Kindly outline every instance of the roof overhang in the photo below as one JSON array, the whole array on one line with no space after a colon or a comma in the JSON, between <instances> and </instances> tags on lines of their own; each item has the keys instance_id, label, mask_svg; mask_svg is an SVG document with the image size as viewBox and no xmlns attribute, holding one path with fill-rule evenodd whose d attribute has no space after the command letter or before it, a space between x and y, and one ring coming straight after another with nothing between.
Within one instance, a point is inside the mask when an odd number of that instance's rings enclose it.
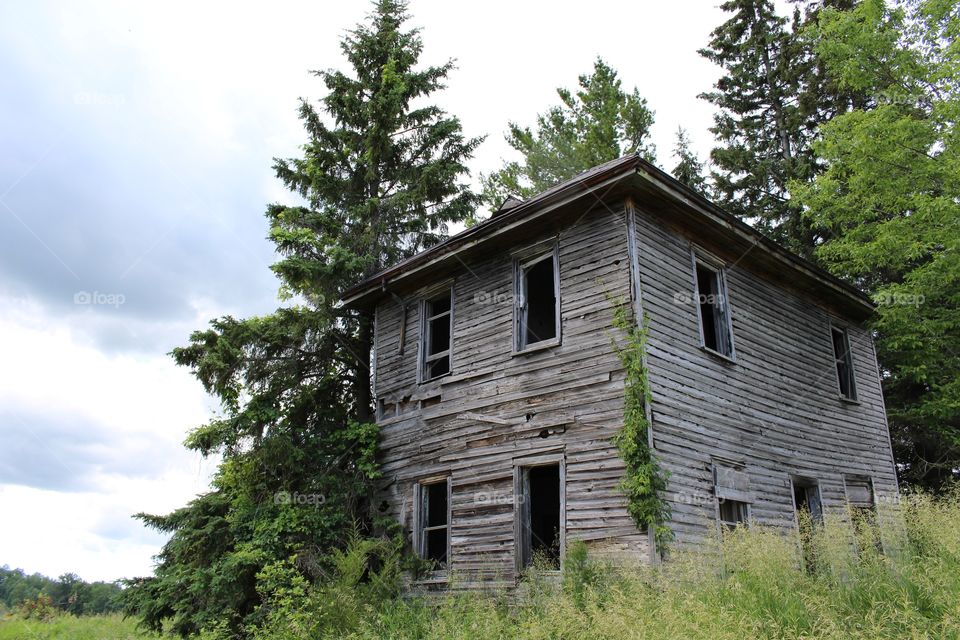
<instances>
[{"instance_id":1,"label":"roof overhang","mask_svg":"<svg viewBox=\"0 0 960 640\"><path fill-rule=\"evenodd\" d=\"M795 255L669 175L633 154L599 166L518 205L374 275L346 291L341 299L344 304L356 308L370 308L389 291L406 291L436 280L450 270L466 270L468 261L479 254L514 245L526 235L559 225L567 212L610 207L613 202L631 197L640 212L654 215L666 224L677 227L695 243L708 245L724 254L732 263L758 270L782 286L799 291L819 304L858 320L866 319L875 306L862 292L806 260Z\"/></svg>"}]
</instances>

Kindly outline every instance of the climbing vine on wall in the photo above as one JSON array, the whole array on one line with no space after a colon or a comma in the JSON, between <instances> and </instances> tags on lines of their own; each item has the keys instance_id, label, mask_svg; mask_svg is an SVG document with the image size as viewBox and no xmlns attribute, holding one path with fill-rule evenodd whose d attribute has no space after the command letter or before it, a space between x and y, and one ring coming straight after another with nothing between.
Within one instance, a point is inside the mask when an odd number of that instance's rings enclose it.
<instances>
[{"instance_id":1,"label":"climbing vine on wall","mask_svg":"<svg viewBox=\"0 0 960 640\"><path fill-rule=\"evenodd\" d=\"M634 321L629 305L621 303L615 306L614 326L623 331L626 337L625 345L614 343L614 347L625 369L625 397L624 424L614 441L626 466L626 472L619 486L628 498L628 512L639 528L653 530L657 546L661 552L673 538L673 534L667 523L671 514L669 505L663 496L667 483L667 474L660 466L650 445L649 436L650 423L645 409L652 400L644 357L648 333L645 318L642 325Z\"/></svg>"}]
</instances>

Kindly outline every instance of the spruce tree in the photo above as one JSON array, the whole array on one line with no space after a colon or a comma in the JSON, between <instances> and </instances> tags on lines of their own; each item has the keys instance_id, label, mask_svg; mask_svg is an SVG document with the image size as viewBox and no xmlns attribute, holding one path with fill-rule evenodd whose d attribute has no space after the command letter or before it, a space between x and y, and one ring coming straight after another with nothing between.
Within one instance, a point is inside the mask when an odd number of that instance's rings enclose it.
<instances>
[{"instance_id":1,"label":"spruce tree","mask_svg":"<svg viewBox=\"0 0 960 640\"><path fill-rule=\"evenodd\" d=\"M232 637L243 638L265 614L260 605L278 586L276 576L321 581L331 565L330 551L344 546L357 527L368 534L375 523L368 502L379 472L376 465L377 429L370 422L370 317L337 304L344 288L444 238L449 224L465 219L479 202L467 185L467 161L480 140L464 138L459 121L426 101L442 85L453 64L418 68L422 45L417 30L404 29L405 3L395 0L378 0L369 20L346 35L341 46L351 70L314 72L328 89L319 109L302 100L299 112L308 136L301 157L275 161L277 177L304 201L299 206L269 205L270 237L281 257L273 267L288 303L269 316L244 319L218 318L171 354L178 364L189 367L207 390L221 401L222 415L191 432L185 445L201 454L222 456L211 491L167 516L140 515L146 524L171 536L161 553L154 577L130 581L124 595L126 610L157 630L165 628L184 637L225 623Z\"/></svg>"},{"instance_id":2,"label":"spruce tree","mask_svg":"<svg viewBox=\"0 0 960 640\"><path fill-rule=\"evenodd\" d=\"M791 180L809 180L814 174L814 164L808 144L812 135L799 104L805 66L799 31L801 24L799 13L795 14L793 28L788 28L786 19L777 15L771 0L729 0L720 6L732 16L713 31L710 44L699 53L723 68L724 72L713 91L700 95L718 108L712 129L718 143L711 154L715 195L721 205L799 253L809 255L816 241L814 234L802 217L800 208L791 202L787 186Z\"/></svg>"},{"instance_id":3,"label":"spruce tree","mask_svg":"<svg viewBox=\"0 0 960 640\"><path fill-rule=\"evenodd\" d=\"M690 147L691 143L685 128L679 127L676 133L676 141L673 153L677 159L677 163L671 173L675 178L702 194L706 195L708 190L708 184L703 172L703 165L694 152Z\"/></svg>"},{"instance_id":4,"label":"spruce tree","mask_svg":"<svg viewBox=\"0 0 960 640\"><path fill-rule=\"evenodd\" d=\"M575 93L563 88L556 89L562 103L538 116L535 130L510 122L506 141L523 159L506 163L502 169L483 178L483 200L494 210L510 195L527 198L596 165L637 151L651 161L655 151L648 139L655 115L635 87L630 93L624 89L616 71L599 58L595 61L592 73L579 76L579 88Z\"/></svg>"}]
</instances>

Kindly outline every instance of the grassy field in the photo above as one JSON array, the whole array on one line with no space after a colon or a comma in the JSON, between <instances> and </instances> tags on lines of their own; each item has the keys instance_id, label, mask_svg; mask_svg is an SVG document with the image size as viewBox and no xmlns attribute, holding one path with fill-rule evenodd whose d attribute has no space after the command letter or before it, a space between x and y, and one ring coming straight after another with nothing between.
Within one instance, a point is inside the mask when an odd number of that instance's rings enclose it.
<instances>
[{"instance_id":1,"label":"grassy field","mask_svg":"<svg viewBox=\"0 0 960 640\"><path fill-rule=\"evenodd\" d=\"M120 615L79 617L60 615L46 621L24 620L14 616L7 616L0 618L0 640L139 640L147 638L155 639L159 636L144 633L137 631L135 620L124 620Z\"/></svg>"}]
</instances>

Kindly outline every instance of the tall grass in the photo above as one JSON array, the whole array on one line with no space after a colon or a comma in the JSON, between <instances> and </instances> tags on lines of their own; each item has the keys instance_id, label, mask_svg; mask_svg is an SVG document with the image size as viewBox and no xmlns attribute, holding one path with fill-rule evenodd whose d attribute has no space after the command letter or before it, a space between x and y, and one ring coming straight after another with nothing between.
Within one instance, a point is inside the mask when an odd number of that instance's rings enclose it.
<instances>
[{"instance_id":1,"label":"tall grass","mask_svg":"<svg viewBox=\"0 0 960 640\"><path fill-rule=\"evenodd\" d=\"M296 640L321 637L376 638L657 638L745 639L750 638L960 638L960 494L937 500L922 496L907 497L897 511L880 515L884 551L880 552L868 527L856 532L847 518L830 518L801 544L800 537L780 529L749 528L731 532L695 551L678 549L661 567L616 568L590 560L582 545L572 544L563 581L552 581L530 574L528 587L513 593L458 593L431 600L412 598L373 599L360 583L352 590L342 583L295 604L289 599L272 610L271 622L257 629L257 640ZM286 623L294 619L325 620L307 630ZM283 611L290 606L306 606L298 611Z\"/></svg>"},{"instance_id":2,"label":"tall grass","mask_svg":"<svg viewBox=\"0 0 960 640\"><path fill-rule=\"evenodd\" d=\"M0 616L0 640L140 640L149 638L159 640L160 636L139 631L135 620L125 619L119 615L74 616L67 614L58 614L46 620L25 619L15 614Z\"/></svg>"}]
</instances>

